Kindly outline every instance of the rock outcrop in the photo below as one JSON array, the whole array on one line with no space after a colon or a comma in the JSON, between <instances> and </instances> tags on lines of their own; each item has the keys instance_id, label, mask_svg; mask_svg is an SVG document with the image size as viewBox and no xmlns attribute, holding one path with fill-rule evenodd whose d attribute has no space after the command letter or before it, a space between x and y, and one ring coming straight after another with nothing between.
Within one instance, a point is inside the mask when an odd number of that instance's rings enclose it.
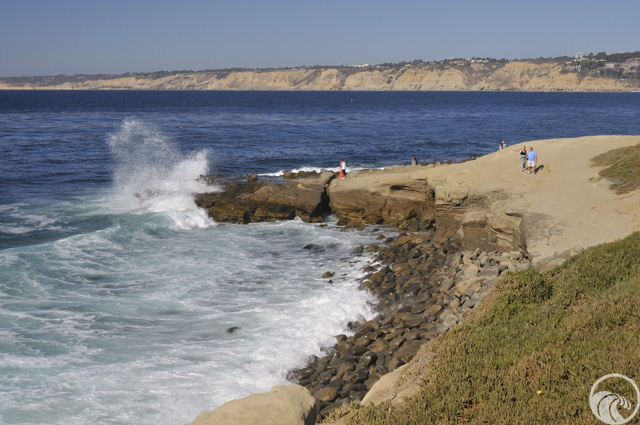
<instances>
[{"instance_id":1,"label":"rock outcrop","mask_svg":"<svg viewBox=\"0 0 640 425\"><path fill-rule=\"evenodd\" d=\"M380 172L376 170L352 172L346 179L332 181L327 190L330 209L338 218L338 223L348 225L375 224L384 224L392 226L402 226L412 221L429 222L435 219L433 204L433 194L426 180L408 178L398 175L396 179L379 180L374 178L367 180L371 183L366 185L356 184L361 178L368 175L374 176ZM405 172L412 169L405 167L392 167L386 170L387 175L395 171Z\"/></svg>"},{"instance_id":2,"label":"rock outcrop","mask_svg":"<svg viewBox=\"0 0 640 425\"><path fill-rule=\"evenodd\" d=\"M271 392L254 394L242 399L232 400L209 412L201 412L190 425L313 425L316 421L316 401L305 388L298 385L272 387Z\"/></svg>"},{"instance_id":3,"label":"rock outcrop","mask_svg":"<svg viewBox=\"0 0 640 425\"><path fill-rule=\"evenodd\" d=\"M240 223L244 224L252 222L266 222L280 220L290 220L297 217L306 222L316 222L323 221L323 216L328 212L328 201L326 197L326 187L335 174L331 172L323 172L316 175L310 175L292 180L280 182L268 182L252 181L228 184L224 191L197 195L195 200L197 205L205 209L214 220L221 222Z\"/></svg>"}]
</instances>

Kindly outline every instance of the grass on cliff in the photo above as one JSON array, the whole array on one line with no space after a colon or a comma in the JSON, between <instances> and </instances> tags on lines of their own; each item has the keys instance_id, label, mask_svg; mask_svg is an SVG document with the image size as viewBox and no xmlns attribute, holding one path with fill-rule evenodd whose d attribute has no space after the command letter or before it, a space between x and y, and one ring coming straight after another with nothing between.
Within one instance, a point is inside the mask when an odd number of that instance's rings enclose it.
<instances>
[{"instance_id":1,"label":"grass on cliff","mask_svg":"<svg viewBox=\"0 0 640 425\"><path fill-rule=\"evenodd\" d=\"M613 181L610 188L619 194L628 192L640 188L640 143L639 145L615 149L604 153L592 158L592 165L597 166L603 166L608 167L599 173L601 176L609 178Z\"/></svg>"},{"instance_id":2,"label":"grass on cliff","mask_svg":"<svg viewBox=\"0 0 640 425\"><path fill-rule=\"evenodd\" d=\"M426 370L419 395L399 407L387 405L360 407L352 406L343 420L346 424L388 425L395 424L600 424L590 410L588 400L591 387L599 377L612 373L621 373L640 383L640 235L636 233L625 239L586 250L550 272L539 274L532 270L505 275L497 284L497 294L491 304L482 312L439 339L434 346L434 359ZM632 410L619 409L627 417Z\"/></svg>"}]
</instances>

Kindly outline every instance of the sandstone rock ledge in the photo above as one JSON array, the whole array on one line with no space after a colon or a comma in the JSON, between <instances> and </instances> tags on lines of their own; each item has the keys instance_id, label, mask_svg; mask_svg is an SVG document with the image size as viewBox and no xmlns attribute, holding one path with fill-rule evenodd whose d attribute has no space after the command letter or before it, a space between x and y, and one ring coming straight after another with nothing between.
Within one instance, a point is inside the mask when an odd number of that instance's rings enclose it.
<instances>
[{"instance_id":1,"label":"sandstone rock ledge","mask_svg":"<svg viewBox=\"0 0 640 425\"><path fill-rule=\"evenodd\" d=\"M212 218L219 222L240 223L245 224L253 222L266 222L280 220L290 220L297 217L306 222L321 222L328 209L328 201L326 197L326 187L334 177L334 173L325 171L318 174L314 174L299 178L291 177L283 182L271 182L249 181L245 183L232 183L227 185L222 192L200 194L196 196L195 201L198 206L205 209Z\"/></svg>"}]
</instances>

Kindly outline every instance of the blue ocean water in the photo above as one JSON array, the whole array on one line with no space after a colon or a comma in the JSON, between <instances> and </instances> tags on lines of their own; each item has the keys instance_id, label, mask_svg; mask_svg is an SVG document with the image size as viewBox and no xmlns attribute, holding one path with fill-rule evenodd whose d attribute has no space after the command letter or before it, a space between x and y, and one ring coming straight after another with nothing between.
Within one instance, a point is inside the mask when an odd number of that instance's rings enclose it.
<instances>
[{"instance_id":1,"label":"blue ocean water","mask_svg":"<svg viewBox=\"0 0 640 425\"><path fill-rule=\"evenodd\" d=\"M193 193L215 189L197 179L202 174L221 175L220 180L252 172L275 177L284 170L333 168L343 158L350 169L410 163L412 155L421 161L460 160L494 151L501 139L511 144L523 141L600 134L640 134L640 94L519 93L225 92L77 92L0 91L0 424L180 424L231 399L285 383L287 370L303 365L307 357L332 342L333 335L345 332L349 319L372 316L372 297L359 289L357 280L370 258L351 254L357 246L376 242L374 229L345 231L331 222L326 227L297 221L241 226L215 223L193 204ZM320 277L324 271L337 271L332 284Z\"/></svg>"}]
</instances>

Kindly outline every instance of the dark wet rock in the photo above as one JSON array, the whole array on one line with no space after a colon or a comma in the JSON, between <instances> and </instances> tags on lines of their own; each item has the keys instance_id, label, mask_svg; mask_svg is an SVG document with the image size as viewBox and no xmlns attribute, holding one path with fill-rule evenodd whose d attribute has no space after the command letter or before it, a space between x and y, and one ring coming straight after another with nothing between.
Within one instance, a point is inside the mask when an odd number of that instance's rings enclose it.
<instances>
[{"instance_id":1,"label":"dark wet rock","mask_svg":"<svg viewBox=\"0 0 640 425\"><path fill-rule=\"evenodd\" d=\"M362 369L356 369L355 371L346 373L344 377L344 379L345 383L349 384L364 383L368 377L368 371L364 369L360 368Z\"/></svg>"},{"instance_id":2,"label":"dark wet rock","mask_svg":"<svg viewBox=\"0 0 640 425\"><path fill-rule=\"evenodd\" d=\"M335 377L340 378L341 378L346 374L344 373L350 372L355 370L355 365L351 363L347 362L345 362L340 365L336 371L336 373Z\"/></svg>"},{"instance_id":3,"label":"dark wet rock","mask_svg":"<svg viewBox=\"0 0 640 425\"><path fill-rule=\"evenodd\" d=\"M415 357L422 344L422 341L415 340L413 341L407 341L400 347L396 353L396 355L402 362L407 363Z\"/></svg>"},{"instance_id":4,"label":"dark wet rock","mask_svg":"<svg viewBox=\"0 0 640 425\"><path fill-rule=\"evenodd\" d=\"M327 370L327 371L320 373L315 380L318 384L325 385L329 383L331 379L334 375L335 371L331 370Z\"/></svg>"},{"instance_id":5,"label":"dark wet rock","mask_svg":"<svg viewBox=\"0 0 640 425\"><path fill-rule=\"evenodd\" d=\"M323 273L322 278L329 278L333 277L335 273L333 272L327 271Z\"/></svg>"},{"instance_id":6,"label":"dark wet rock","mask_svg":"<svg viewBox=\"0 0 640 425\"><path fill-rule=\"evenodd\" d=\"M335 388L329 387L324 387L315 393L314 396L316 399L322 402L330 402L334 400L338 397L339 393Z\"/></svg>"},{"instance_id":7,"label":"dark wet rock","mask_svg":"<svg viewBox=\"0 0 640 425\"><path fill-rule=\"evenodd\" d=\"M348 350L347 350L345 354L349 355L352 357L359 357L361 356L368 351L368 350L367 346L355 346Z\"/></svg>"},{"instance_id":8,"label":"dark wet rock","mask_svg":"<svg viewBox=\"0 0 640 425\"><path fill-rule=\"evenodd\" d=\"M377 361L377 356L376 352L372 351L366 352L368 353L363 354L360 360L359 364L362 366L367 367L373 364Z\"/></svg>"},{"instance_id":9,"label":"dark wet rock","mask_svg":"<svg viewBox=\"0 0 640 425\"><path fill-rule=\"evenodd\" d=\"M401 366L405 364L405 362L396 356L390 356L387 361L385 365L386 369L390 372L394 371L396 369Z\"/></svg>"},{"instance_id":10,"label":"dark wet rock","mask_svg":"<svg viewBox=\"0 0 640 425\"><path fill-rule=\"evenodd\" d=\"M379 338L374 341L374 342L370 344L368 348L372 351L377 353L385 351L389 349L389 346L384 338Z\"/></svg>"},{"instance_id":11,"label":"dark wet rock","mask_svg":"<svg viewBox=\"0 0 640 425\"><path fill-rule=\"evenodd\" d=\"M353 347L354 343L346 340L346 339L338 342L336 346L337 350L341 352L344 352L348 350Z\"/></svg>"},{"instance_id":12,"label":"dark wet rock","mask_svg":"<svg viewBox=\"0 0 640 425\"><path fill-rule=\"evenodd\" d=\"M372 326L363 324L361 328L356 331L353 336L356 339L367 335L375 329Z\"/></svg>"},{"instance_id":13,"label":"dark wet rock","mask_svg":"<svg viewBox=\"0 0 640 425\"><path fill-rule=\"evenodd\" d=\"M233 333L242 329L240 328L242 327L234 326L227 329L226 328L226 333Z\"/></svg>"}]
</instances>

